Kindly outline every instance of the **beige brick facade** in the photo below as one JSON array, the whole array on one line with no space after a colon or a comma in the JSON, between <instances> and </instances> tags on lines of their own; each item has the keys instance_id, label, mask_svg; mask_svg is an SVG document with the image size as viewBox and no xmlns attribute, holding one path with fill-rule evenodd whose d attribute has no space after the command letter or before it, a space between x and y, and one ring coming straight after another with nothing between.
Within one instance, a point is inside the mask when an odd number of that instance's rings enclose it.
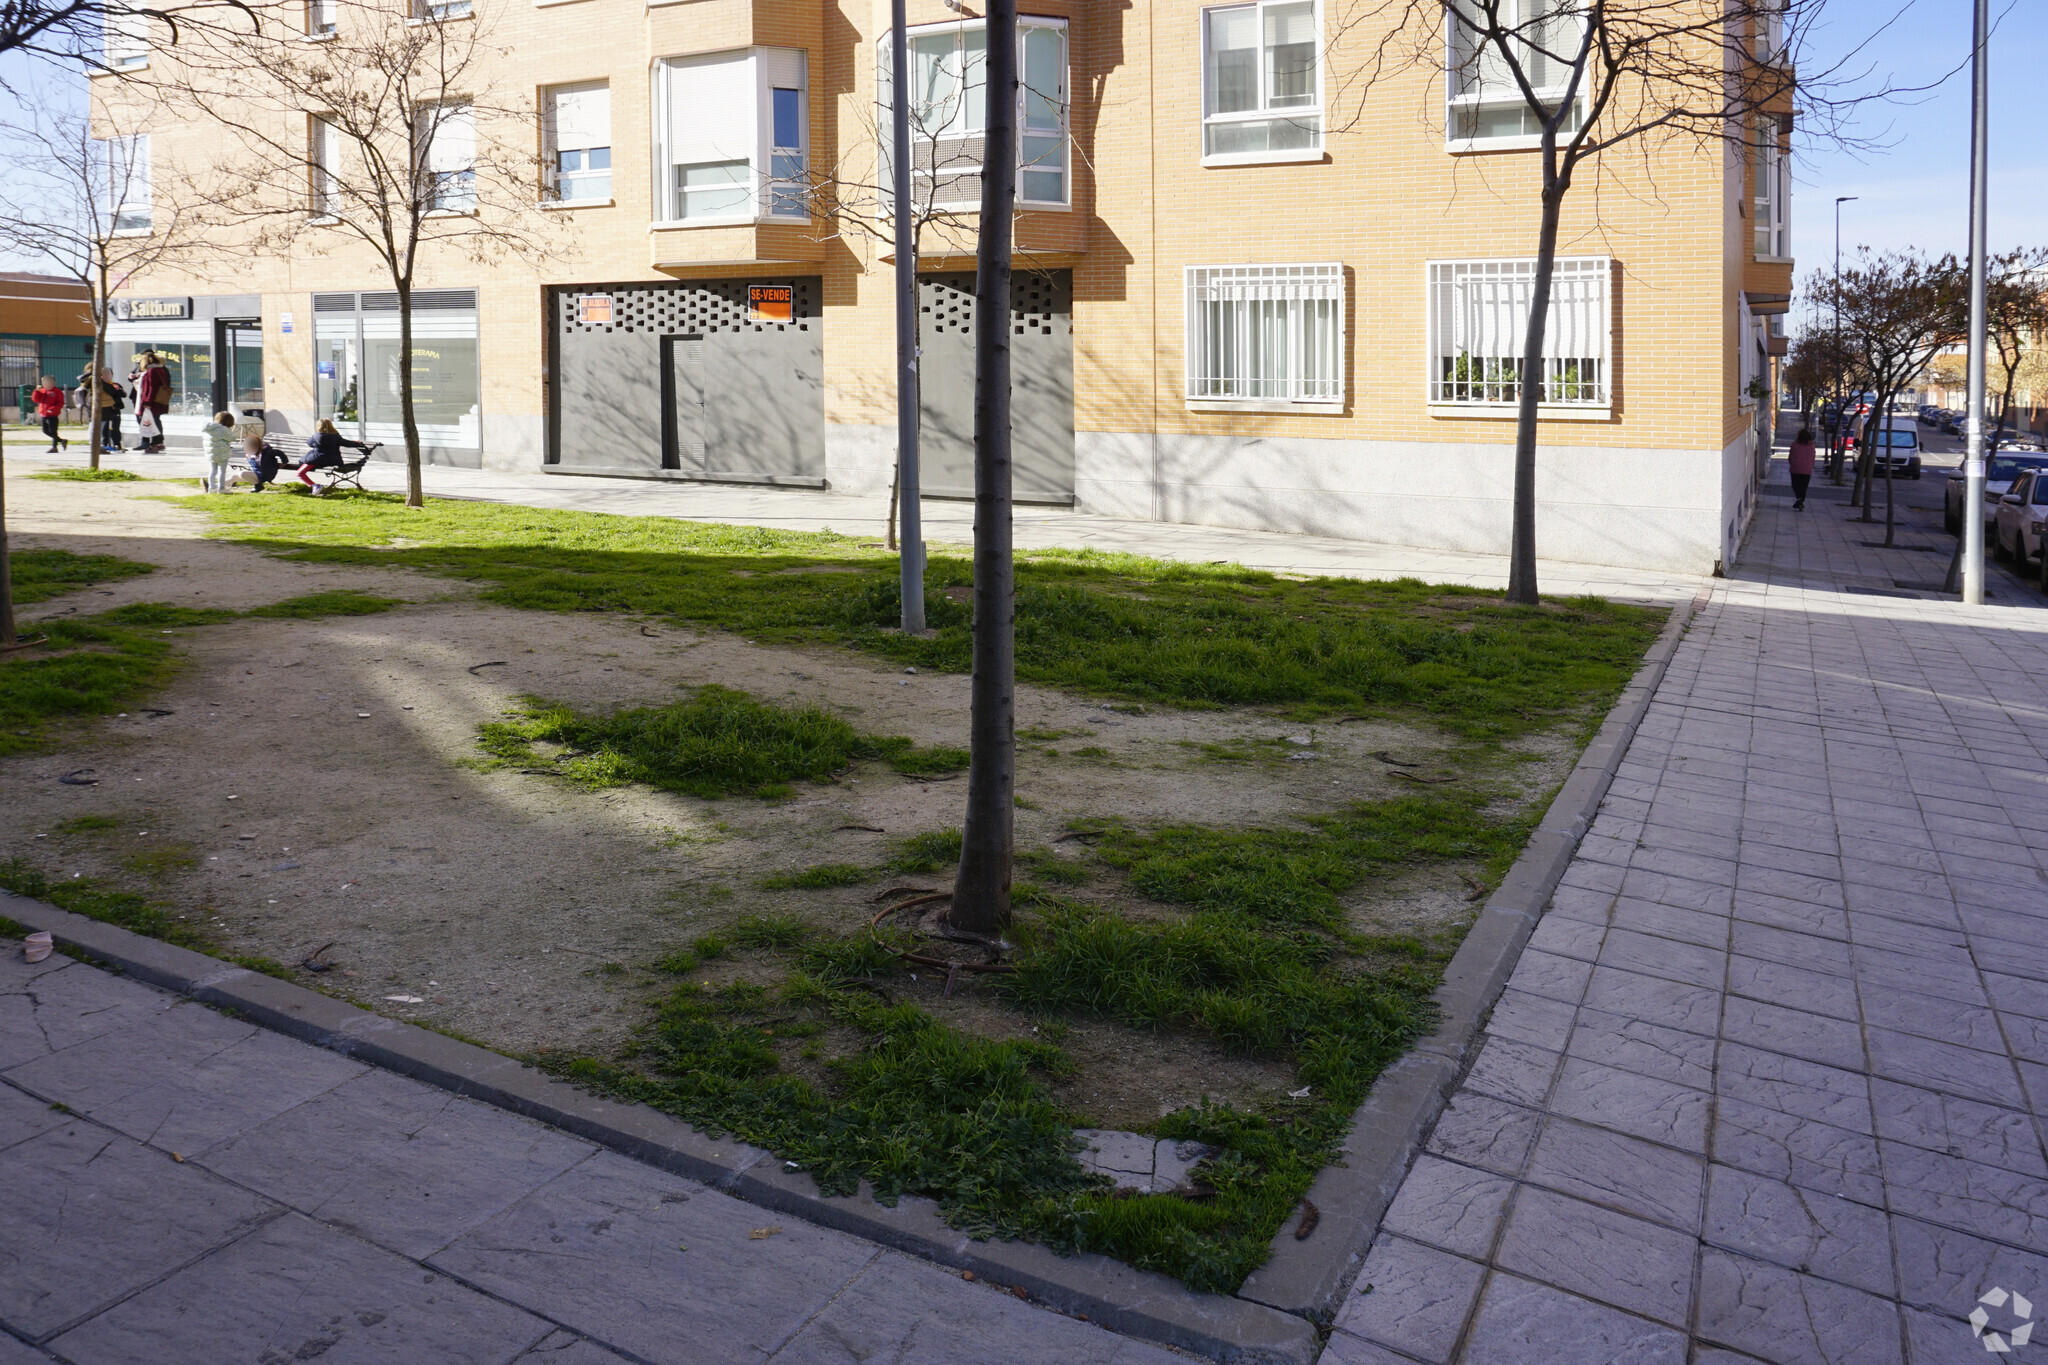
<instances>
[{"instance_id":1,"label":"beige brick facade","mask_svg":"<svg viewBox=\"0 0 2048 1365\"><path fill-rule=\"evenodd\" d=\"M1128 5L1091 0L1029 0L1027 11L1069 21L1072 211L1020 214L1020 264L1072 270L1074 494L1078 506L1122 514L1475 549L1504 548L1512 419L1430 411L1424 278L1428 261L1532 255L1539 170L1533 151L1447 152L1442 71L1418 64L1359 80L1379 33L1324 31L1325 156L1291 164L1203 166L1203 5L1197 0ZM502 47L495 101L533 105L545 86L604 79L610 83L613 203L546 213L555 240L545 260L470 260L454 249L429 257L420 285L477 289L483 462L527 466L547 458L548 286L812 276L822 279L822 402L829 482L853 492L885 487L893 443L893 295L887 248L850 221L655 229L654 62L760 44L807 53L811 172L866 184L876 179L876 42L886 34L887 0L695 0L650 6L643 0L477 0L478 22ZM1625 147L1583 172L1565 207L1561 254L1612 257L1611 408L1542 422L1539 552L1560 557L1702 571L1725 557L1748 517L1754 409L1738 396L1738 298L1789 294L1790 265L1752 259L1746 159L1723 145L1674 139ZM1186 267L1317 262L1344 266L1343 401L1335 411L1195 411L1184 398ZM214 244L192 261L129 282L131 296L260 294L272 421L301 430L313 414L312 294L390 288L367 251L305 242L289 258ZM218 139L204 127L162 124L152 134L159 197L172 192L179 162L215 154ZM958 19L940 0L911 0L912 25ZM480 127L484 138L538 140L537 122ZM931 232L925 265L966 268Z\"/></svg>"}]
</instances>

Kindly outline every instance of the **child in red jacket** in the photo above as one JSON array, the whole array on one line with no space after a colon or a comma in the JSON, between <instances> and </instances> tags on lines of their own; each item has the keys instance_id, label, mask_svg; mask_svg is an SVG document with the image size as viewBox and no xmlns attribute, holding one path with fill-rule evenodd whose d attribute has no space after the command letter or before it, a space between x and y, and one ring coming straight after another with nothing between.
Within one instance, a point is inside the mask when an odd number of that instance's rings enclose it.
<instances>
[{"instance_id":1,"label":"child in red jacket","mask_svg":"<svg viewBox=\"0 0 2048 1365\"><path fill-rule=\"evenodd\" d=\"M60 448L68 449L69 441L58 436L59 421L67 402L66 392L58 387L52 376L41 376L39 387L34 390L30 397L41 419L42 431L53 442L46 453L57 453Z\"/></svg>"}]
</instances>

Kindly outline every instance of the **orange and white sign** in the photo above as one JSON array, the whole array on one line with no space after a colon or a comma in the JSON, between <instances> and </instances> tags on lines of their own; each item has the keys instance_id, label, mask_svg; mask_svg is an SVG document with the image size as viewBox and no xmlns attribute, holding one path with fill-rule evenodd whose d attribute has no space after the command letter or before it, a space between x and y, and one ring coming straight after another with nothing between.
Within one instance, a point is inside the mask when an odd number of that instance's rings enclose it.
<instances>
[{"instance_id":1,"label":"orange and white sign","mask_svg":"<svg viewBox=\"0 0 2048 1365\"><path fill-rule=\"evenodd\" d=\"M793 320L793 285L748 285L748 314L751 321L787 323Z\"/></svg>"}]
</instances>

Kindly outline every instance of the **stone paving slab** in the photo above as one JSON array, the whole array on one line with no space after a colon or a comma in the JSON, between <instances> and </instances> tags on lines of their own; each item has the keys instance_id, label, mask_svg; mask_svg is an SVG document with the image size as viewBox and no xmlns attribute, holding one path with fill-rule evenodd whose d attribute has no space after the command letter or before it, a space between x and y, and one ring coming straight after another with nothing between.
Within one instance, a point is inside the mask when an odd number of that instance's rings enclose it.
<instances>
[{"instance_id":1,"label":"stone paving slab","mask_svg":"<svg viewBox=\"0 0 2048 1365\"><path fill-rule=\"evenodd\" d=\"M1340 1316L1324 1361L1582 1365L1879 1365L1986 1359L1965 1318L1993 1286L2048 1304L2048 958L2048 613L2032 590L1998 576L1990 608L1843 593L1842 587L1926 556L1870 548L1820 491L1804 515L1768 498L1743 559L1695 618L1603 805L1487 1024L1487 1040L1405 1180ZM1933 542L1932 511L1902 497L1902 541Z\"/></svg>"},{"instance_id":2,"label":"stone paving slab","mask_svg":"<svg viewBox=\"0 0 2048 1365\"><path fill-rule=\"evenodd\" d=\"M909 1365L1049 1362L1053 1365L1168 1365L1187 1356L1113 1333L840 1232L787 1218L524 1118L264 1030L62 955L30 967L10 940L0 952L0 1015L17 1047L0 1059L0 1365L61 1359L80 1365L192 1362L585 1365L896 1361Z\"/></svg>"}]
</instances>

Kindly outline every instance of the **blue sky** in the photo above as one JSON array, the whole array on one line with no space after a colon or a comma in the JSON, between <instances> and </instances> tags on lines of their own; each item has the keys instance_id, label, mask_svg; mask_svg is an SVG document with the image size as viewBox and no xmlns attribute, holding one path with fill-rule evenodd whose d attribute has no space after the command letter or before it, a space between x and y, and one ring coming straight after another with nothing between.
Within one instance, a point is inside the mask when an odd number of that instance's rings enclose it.
<instances>
[{"instance_id":1,"label":"blue sky","mask_svg":"<svg viewBox=\"0 0 2048 1365\"><path fill-rule=\"evenodd\" d=\"M1793 243L1801 274L1830 265L1834 246L1834 197L1859 196L1842 207L1841 240L1845 255L1859 245L1963 252L1968 246L1971 0L1909 0L1900 19L1872 40L1867 26L1899 11L1897 0L1832 0L1801 70L1816 71L1847 59L1852 70L1871 68L1873 81L1888 71L1896 85L1925 85L1960 67L1935 89L1904 102L1867 106L1856 115L1854 132L1884 145L1862 152L1808 143L1795 164ZM1990 49L1989 246L1994 251L2048 240L2048 138L2041 137L2042 77L2048 70L2048 7L2035 0L1991 0L1995 31ZM1868 43L1859 56L1847 57L1858 43Z\"/></svg>"}]
</instances>

